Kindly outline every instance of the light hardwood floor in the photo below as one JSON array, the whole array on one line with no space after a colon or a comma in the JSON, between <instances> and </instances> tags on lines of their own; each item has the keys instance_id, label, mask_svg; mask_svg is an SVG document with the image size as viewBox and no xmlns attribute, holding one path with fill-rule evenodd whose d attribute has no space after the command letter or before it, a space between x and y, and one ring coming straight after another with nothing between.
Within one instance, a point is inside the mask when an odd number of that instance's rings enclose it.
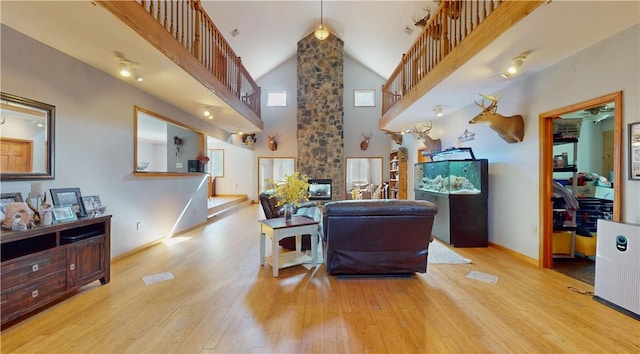
<instances>
[{"instance_id":1,"label":"light hardwood floor","mask_svg":"<svg viewBox=\"0 0 640 354\"><path fill-rule=\"evenodd\" d=\"M259 267L259 219L263 217L258 205L252 205L213 223L118 261L112 265L111 283L107 285L91 284L75 296L1 331L2 353L401 353L560 352L589 353L640 352L640 322L611 309L586 296L570 291L569 286L585 291L594 290L590 286L551 270L537 268L497 249L455 249L463 256L474 260L470 265L429 265L426 273L407 278L343 279L327 275L324 266L309 270L301 266L282 269L278 278L272 278L270 266ZM465 277L471 269L499 276L498 284L490 284ZM143 283L142 276L171 271L176 278L148 286Z\"/></svg>"}]
</instances>

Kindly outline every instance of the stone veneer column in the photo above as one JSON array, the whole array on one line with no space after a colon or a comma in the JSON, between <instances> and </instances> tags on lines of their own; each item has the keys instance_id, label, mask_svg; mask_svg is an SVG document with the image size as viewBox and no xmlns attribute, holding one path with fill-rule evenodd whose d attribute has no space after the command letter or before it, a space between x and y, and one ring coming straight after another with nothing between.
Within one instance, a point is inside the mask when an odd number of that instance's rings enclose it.
<instances>
[{"instance_id":1,"label":"stone veneer column","mask_svg":"<svg viewBox=\"0 0 640 354\"><path fill-rule=\"evenodd\" d=\"M333 200L344 200L344 174L343 157L344 153L343 144L343 118L344 114L343 99L343 92L344 42L339 38L333 35L322 41L318 40L312 33L298 42L297 51L297 120L298 170L311 178L331 178L333 186L332 195Z\"/></svg>"}]
</instances>

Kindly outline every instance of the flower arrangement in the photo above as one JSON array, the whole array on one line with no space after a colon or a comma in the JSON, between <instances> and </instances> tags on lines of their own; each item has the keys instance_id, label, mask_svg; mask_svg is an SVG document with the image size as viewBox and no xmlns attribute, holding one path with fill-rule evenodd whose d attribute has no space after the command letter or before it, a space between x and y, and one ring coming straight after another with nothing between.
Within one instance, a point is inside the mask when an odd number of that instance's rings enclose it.
<instances>
[{"instance_id":1,"label":"flower arrangement","mask_svg":"<svg viewBox=\"0 0 640 354\"><path fill-rule=\"evenodd\" d=\"M352 199L355 200L361 199L362 193L359 187L360 186L356 186L351 190Z\"/></svg>"},{"instance_id":2,"label":"flower arrangement","mask_svg":"<svg viewBox=\"0 0 640 354\"><path fill-rule=\"evenodd\" d=\"M269 181L275 190L275 196L279 199L276 206L281 206L287 204L292 204L298 207L301 202L309 201L309 185L307 176L296 171L291 175L286 175L284 183L280 184L276 184L273 180Z\"/></svg>"},{"instance_id":3,"label":"flower arrangement","mask_svg":"<svg viewBox=\"0 0 640 354\"><path fill-rule=\"evenodd\" d=\"M196 160L200 162L202 164L207 164L210 160L208 156L203 154L199 154L196 158Z\"/></svg>"}]
</instances>

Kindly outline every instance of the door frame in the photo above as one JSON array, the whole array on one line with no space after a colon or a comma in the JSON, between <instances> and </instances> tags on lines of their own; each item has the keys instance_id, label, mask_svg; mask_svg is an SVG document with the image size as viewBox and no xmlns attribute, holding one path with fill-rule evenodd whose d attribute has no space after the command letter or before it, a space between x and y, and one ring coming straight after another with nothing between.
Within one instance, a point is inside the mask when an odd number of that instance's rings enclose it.
<instances>
[{"instance_id":1,"label":"door frame","mask_svg":"<svg viewBox=\"0 0 640 354\"><path fill-rule=\"evenodd\" d=\"M618 91L568 106L539 114L539 174L539 210L539 228L540 232L539 253L539 266L546 268L553 268L553 219L552 215L553 177L552 159L553 151L553 118L569 113L594 107L610 102L615 102L614 119L614 149L613 153L614 175L613 183L614 187L613 213L612 217L613 221L621 221L622 175L622 153L623 143L622 136L623 116L622 91Z\"/></svg>"}]
</instances>

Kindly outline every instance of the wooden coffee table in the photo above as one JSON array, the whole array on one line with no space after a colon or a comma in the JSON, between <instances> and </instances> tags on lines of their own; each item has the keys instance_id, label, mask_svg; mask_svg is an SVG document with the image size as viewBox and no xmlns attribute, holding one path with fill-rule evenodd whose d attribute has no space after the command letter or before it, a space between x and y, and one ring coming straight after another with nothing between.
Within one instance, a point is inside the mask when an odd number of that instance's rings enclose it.
<instances>
[{"instance_id":1,"label":"wooden coffee table","mask_svg":"<svg viewBox=\"0 0 640 354\"><path fill-rule=\"evenodd\" d=\"M317 259L318 229L319 222L305 217L297 216L293 216L290 222L286 223L284 217L261 220L259 221L261 229L260 238L260 263L263 267L266 261L272 265L273 271L273 277L278 277L278 269L310 262L310 259L313 267L316 267ZM296 250L280 254L279 240L287 237L296 237ZM311 257L301 252L301 238L303 234L307 234L311 235ZM269 257L265 257L265 250L266 236L270 237L272 244L272 255Z\"/></svg>"}]
</instances>

